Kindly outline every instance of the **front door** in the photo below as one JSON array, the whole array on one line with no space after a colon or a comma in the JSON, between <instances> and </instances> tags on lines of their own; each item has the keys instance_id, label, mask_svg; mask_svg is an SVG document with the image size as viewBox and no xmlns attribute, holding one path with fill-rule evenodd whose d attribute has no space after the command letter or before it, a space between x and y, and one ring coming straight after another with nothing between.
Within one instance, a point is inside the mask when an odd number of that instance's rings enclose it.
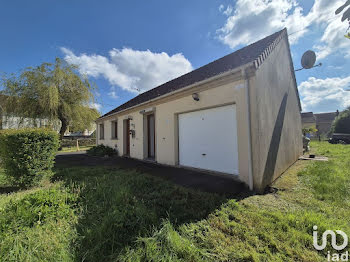
<instances>
[{"instance_id":1,"label":"front door","mask_svg":"<svg viewBox=\"0 0 350 262\"><path fill-rule=\"evenodd\" d=\"M130 119L126 119L128 120L125 120L125 132L124 136L126 149L125 151L125 155L130 156Z\"/></svg>"},{"instance_id":2,"label":"front door","mask_svg":"<svg viewBox=\"0 0 350 262\"><path fill-rule=\"evenodd\" d=\"M147 116L147 124L148 130L147 128L148 138L148 158L154 159L155 157L155 118L154 114L152 114Z\"/></svg>"}]
</instances>

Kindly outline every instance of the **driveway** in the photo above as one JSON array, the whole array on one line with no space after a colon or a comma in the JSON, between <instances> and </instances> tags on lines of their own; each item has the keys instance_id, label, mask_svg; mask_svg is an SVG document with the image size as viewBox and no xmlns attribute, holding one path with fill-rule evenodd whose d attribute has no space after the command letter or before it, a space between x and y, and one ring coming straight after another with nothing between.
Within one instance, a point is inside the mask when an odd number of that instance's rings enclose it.
<instances>
[{"instance_id":1,"label":"driveway","mask_svg":"<svg viewBox=\"0 0 350 262\"><path fill-rule=\"evenodd\" d=\"M248 189L245 184L233 178L218 176L194 170L168 166L157 164L150 162L146 162L129 158L119 157L95 157L89 156L81 152L77 153L71 154L66 153L56 156L56 167L66 167L79 166L90 167L99 166L123 169L133 169L138 171L141 173L145 173L165 179L182 186L196 189L207 192L218 193L238 197L245 197L251 193Z\"/></svg>"}]
</instances>

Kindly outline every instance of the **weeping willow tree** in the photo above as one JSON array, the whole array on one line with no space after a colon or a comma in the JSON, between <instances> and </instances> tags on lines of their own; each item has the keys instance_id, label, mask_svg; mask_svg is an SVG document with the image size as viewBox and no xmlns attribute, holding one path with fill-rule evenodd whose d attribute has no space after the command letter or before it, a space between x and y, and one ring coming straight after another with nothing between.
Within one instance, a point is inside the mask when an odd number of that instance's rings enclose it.
<instances>
[{"instance_id":1,"label":"weeping willow tree","mask_svg":"<svg viewBox=\"0 0 350 262\"><path fill-rule=\"evenodd\" d=\"M60 132L60 138L62 139L69 126L82 130L90 128L94 120L100 115L98 111L90 106L94 101L93 92L94 87L91 85L86 77L77 74L77 67L69 64L57 57L54 64L44 63L37 67L29 67L19 74L14 74L4 77L2 82L4 88L1 92L6 98L2 104L3 110L6 115L11 115L25 119L32 119L35 124L37 119L47 119L51 124L58 120L61 122Z\"/></svg>"}]
</instances>

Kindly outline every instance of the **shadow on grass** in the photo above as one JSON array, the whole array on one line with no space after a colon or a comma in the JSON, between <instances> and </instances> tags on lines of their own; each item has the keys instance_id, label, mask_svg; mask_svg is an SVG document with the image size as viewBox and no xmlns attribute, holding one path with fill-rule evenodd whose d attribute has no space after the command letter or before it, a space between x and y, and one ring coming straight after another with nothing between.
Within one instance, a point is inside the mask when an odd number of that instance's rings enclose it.
<instances>
[{"instance_id":1,"label":"shadow on grass","mask_svg":"<svg viewBox=\"0 0 350 262\"><path fill-rule=\"evenodd\" d=\"M17 192L21 190L21 188L20 187L10 186L0 186L0 194L7 194Z\"/></svg>"},{"instance_id":2,"label":"shadow on grass","mask_svg":"<svg viewBox=\"0 0 350 262\"><path fill-rule=\"evenodd\" d=\"M163 219L168 219L175 227L182 224L200 220L205 218L227 200L223 195L202 192L184 188L162 179L127 169L119 169L115 167L75 167L67 168L57 167L54 180L63 180L67 186L72 187L79 191L79 200L77 207L80 217L77 227L79 238L75 244L77 261L110 261L115 259L126 246L132 246L137 237L149 235L152 230L161 226Z\"/></svg>"}]
</instances>

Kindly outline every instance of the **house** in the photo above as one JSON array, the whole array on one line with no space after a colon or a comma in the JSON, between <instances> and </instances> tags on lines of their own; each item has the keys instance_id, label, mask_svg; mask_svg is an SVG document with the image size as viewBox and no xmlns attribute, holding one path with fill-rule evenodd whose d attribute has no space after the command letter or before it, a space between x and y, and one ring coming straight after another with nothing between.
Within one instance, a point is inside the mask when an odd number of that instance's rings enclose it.
<instances>
[{"instance_id":1,"label":"house","mask_svg":"<svg viewBox=\"0 0 350 262\"><path fill-rule=\"evenodd\" d=\"M328 136L329 138L329 134L331 130L332 124L335 119L339 114L339 113L338 109L336 112L323 113L315 114L316 122L317 135L322 136Z\"/></svg>"},{"instance_id":2,"label":"house","mask_svg":"<svg viewBox=\"0 0 350 262\"><path fill-rule=\"evenodd\" d=\"M14 115L5 115L3 109L1 105L5 102L6 96L1 94L0 95L0 129L11 129L30 128L43 127L47 127L51 128L59 133L61 126L61 122L58 120L51 121L46 118L35 118L37 119L21 117ZM70 136L74 137L79 136L91 136L95 130L95 126L92 122L91 126L93 127L88 130L88 128L81 132L70 132L69 127L65 133L65 136Z\"/></svg>"},{"instance_id":3,"label":"house","mask_svg":"<svg viewBox=\"0 0 350 262\"><path fill-rule=\"evenodd\" d=\"M97 144L103 144L117 149L121 155L143 160L154 161L161 164L205 170L214 174L222 174L240 179L252 189L261 192L302 155L301 108L286 29L285 29L182 76L161 85L139 95L97 119Z\"/></svg>"},{"instance_id":4,"label":"house","mask_svg":"<svg viewBox=\"0 0 350 262\"><path fill-rule=\"evenodd\" d=\"M302 126L303 130L305 128L315 128L316 130L316 118L313 112L303 112L305 113L301 113Z\"/></svg>"},{"instance_id":5,"label":"house","mask_svg":"<svg viewBox=\"0 0 350 262\"><path fill-rule=\"evenodd\" d=\"M331 130L332 124L335 119L339 114L339 113L338 109L336 112L322 113L314 114L313 112L309 112L301 113L302 124L302 128L309 128L314 127L317 131L316 135L319 136L329 136L329 134Z\"/></svg>"},{"instance_id":6,"label":"house","mask_svg":"<svg viewBox=\"0 0 350 262\"><path fill-rule=\"evenodd\" d=\"M313 132L310 133L310 131L306 131L305 129L312 129L316 130L316 118L313 112L304 112L302 113L301 114L302 128L305 136L309 138L313 137L317 134Z\"/></svg>"}]
</instances>

